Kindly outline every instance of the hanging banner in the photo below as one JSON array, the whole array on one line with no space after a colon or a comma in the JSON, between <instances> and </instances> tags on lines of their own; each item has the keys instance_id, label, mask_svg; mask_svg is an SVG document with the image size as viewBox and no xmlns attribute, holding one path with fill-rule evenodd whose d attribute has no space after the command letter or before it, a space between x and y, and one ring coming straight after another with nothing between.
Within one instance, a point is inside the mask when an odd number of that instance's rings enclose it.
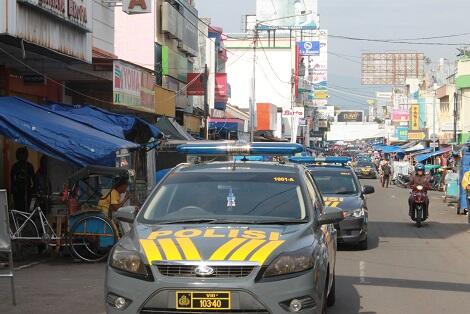
<instances>
[{"instance_id":1,"label":"hanging banner","mask_svg":"<svg viewBox=\"0 0 470 314\"><path fill-rule=\"evenodd\" d=\"M216 73L215 76L215 95L216 99L218 97L225 98L228 96L227 91L227 74L225 73Z\"/></svg>"},{"instance_id":2,"label":"hanging banner","mask_svg":"<svg viewBox=\"0 0 470 314\"><path fill-rule=\"evenodd\" d=\"M202 73L187 73L187 80L188 84L187 89L187 95L190 96L203 96L205 93L204 78L204 74Z\"/></svg>"},{"instance_id":3,"label":"hanging banner","mask_svg":"<svg viewBox=\"0 0 470 314\"><path fill-rule=\"evenodd\" d=\"M420 128L419 122L420 114L420 105L418 104L413 104L411 105L410 124L410 129L414 131L419 130Z\"/></svg>"}]
</instances>

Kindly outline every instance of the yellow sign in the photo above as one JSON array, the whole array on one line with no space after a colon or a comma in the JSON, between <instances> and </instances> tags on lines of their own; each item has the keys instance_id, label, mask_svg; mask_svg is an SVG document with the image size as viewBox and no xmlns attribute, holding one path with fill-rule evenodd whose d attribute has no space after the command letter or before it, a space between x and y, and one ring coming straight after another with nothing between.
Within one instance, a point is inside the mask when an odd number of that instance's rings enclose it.
<instances>
[{"instance_id":1,"label":"yellow sign","mask_svg":"<svg viewBox=\"0 0 470 314\"><path fill-rule=\"evenodd\" d=\"M419 117L420 115L419 104L412 104L411 106L410 125L410 129L415 131L420 129L419 124ZM423 138L424 140L424 137Z\"/></svg>"},{"instance_id":2,"label":"yellow sign","mask_svg":"<svg viewBox=\"0 0 470 314\"><path fill-rule=\"evenodd\" d=\"M408 140L424 140L426 136L425 133L426 132L421 131L415 132L409 131L408 134Z\"/></svg>"},{"instance_id":3,"label":"yellow sign","mask_svg":"<svg viewBox=\"0 0 470 314\"><path fill-rule=\"evenodd\" d=\"M326 90L318 90L314 92L314 98L317 99L327 99L328 97L328 91Z\"/></svg>"}]
</instances>

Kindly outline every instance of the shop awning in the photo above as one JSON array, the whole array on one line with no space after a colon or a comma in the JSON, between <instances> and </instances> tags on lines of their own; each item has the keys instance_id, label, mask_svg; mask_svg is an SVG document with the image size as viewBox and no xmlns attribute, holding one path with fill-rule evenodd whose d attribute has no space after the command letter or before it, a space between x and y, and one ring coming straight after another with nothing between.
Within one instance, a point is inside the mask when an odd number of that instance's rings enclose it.
<instances>
[{"instance_id":1,"label":"shop awning","mask_svg":"<svg viewBox=\"0 0 470 314\"><path fill-rule=\"evenodd\" d=\"M134 143L130 142L75 121L53 112L44 107L17 97L0 97L0 134L30 148L57 159L70 162L78 166L94 165L115 166L116 152L120 149L125 148L129 149L139 147Z\"/></svg>"},{"instance_id":2,"label":"shop awning","mask_svg":"<svg viewBox=\"0 0 470 314\"><path fill-rule=\"evenodd\" d=\"M379 145L373 147L375 148L374 149L378 151L382 151L384 153L404 153L405 151L399 146L398 146Z\"/></svg>"},{"instance_id":3,"label":"shop awning","mask_svg":"<svg viewBox=\"0 0 470 314\"><path fill-rule=\"evenodd\" d=\"M416 144L416 145L406 148L405 151L406 153L410 153L422 150L426 149L424 148L426 147L422 144Z\"/></svg>"},{"instance_id":4,"label":"shop awning","mask_svg":"<svg viewBox=\"0 0 470 314\"><path fill-rule=\"evenodd\" d=\"M165 135L169 140L177 140L190 141L195 139L186 132L180 127L176 127L179 126L176 122L172 123L167 117L160 117L157 122L156 125Z\"/></svg>"},{"instance_id":5,"label":"shop awning","mask_svg":"<svg viewBox=\"0 0 470 314\"><path fill-rule=\"evenodd\" d=\"M451 147L447 147L437 151L419 155L415 156L416 161L418 162L422 162L427 159L433 157L438 156L445 153L452 151L452 149Z\"/></svg>"},{"instance_id":6,"label":"shop awning","mask_svg":"<svg viewBox=\"0 0 470 314\"><path fill-rule=\"evenodd\" d=\"M48 109L60 115L112 135L131 141L136 138L136 134L140 133L143 142L148 142L150 138L159 139L163 136L162 132L155 126L138 117L114 113L97 107L86 105L77 105L73 106L62 104L52 103L47 105L46 105Z\"/></svg>"},{"instance_id":7,"label":"shop awning","mask_svg":"<svg viewBox=\"0 0 470 314\"><path fill-rule=\"evenodd\" d=\"M209 129L216 129L217 131L232 132L236 132L242 129L242 123L243 123L240 119L228 118L211 118L209 121Z\"/></svg>"}]
</instances>

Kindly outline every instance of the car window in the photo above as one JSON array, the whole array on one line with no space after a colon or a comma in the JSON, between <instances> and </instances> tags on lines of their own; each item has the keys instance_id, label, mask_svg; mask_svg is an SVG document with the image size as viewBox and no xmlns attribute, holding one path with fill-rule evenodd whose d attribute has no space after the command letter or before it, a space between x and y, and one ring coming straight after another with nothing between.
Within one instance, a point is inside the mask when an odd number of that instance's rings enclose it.
<instances>
[{"instance_id":1,"label":"car window","mask_svg":"<svg viewBox=\"0 0 470 314\"><path fill-rule=\"evenodd\" d=\"M223 173L171 173L158 189L146 207L142 216L145 221L156 222L164 220L193 219L233 219L240 220L247 219L252 220L295 219L302 220L307 217L306 209L298 175L294 174L225 172Z\"/></svg>"},{"instance_id":2,"label":"car window","mask_svg":"<svg viewBox=\"0 0 470 314\"><path fill-rule=\"evenodd\" d=\"M360 189L354 175L351 171L346 169L344 170L340 169L336 171L328 170L316 170L310 171L315 180L319 189L322 194L340 194L349 195L358 194Z\"/></svg>"},{"instance_id":3,"label":"car window","mask_svg":"<svg viewBox=\"0 0 470 314\"><path fill-rule=\"evenodd\" d=\"M310 172L307 171L306 174L307 179L306 182L308 192L312 202L314 204L315 210L318 210L318 214L322 213L323 211L324 201L319 191L316 189L313 178L311 177Z\"/></svg>"}]
</instances>

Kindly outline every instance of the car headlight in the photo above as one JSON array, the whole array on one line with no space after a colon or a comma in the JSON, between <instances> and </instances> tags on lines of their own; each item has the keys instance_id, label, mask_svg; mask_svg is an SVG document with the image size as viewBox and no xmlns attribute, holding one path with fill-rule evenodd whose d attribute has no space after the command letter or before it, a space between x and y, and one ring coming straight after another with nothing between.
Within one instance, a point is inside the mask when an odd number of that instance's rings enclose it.
<instances>
[{"instance_id":1,"label":"car headlight","mask_svg":"<svg viewBox=\"0 0 470 314\"><path fill-rule=\"evenodd\" d=\"M290 274L304 271L312 268L315 262L313 257L311 248L307 248L294 252L281 254L269 265L264 274L264 277L271 277Z\"/></svg>"},{"instance_id":2,"label":"car headlight","mask_svg":"<svg viewBox=\"0 0 470 314\"><path fill-rule=\"evenodd\" d=\"M354 217L359 218L364 216L365 212L364 208L358 208L360 209L356 209L348 212L348 216L350 217Z\"/></svg>"},{"instance_id":3,"label":"car headlight","mask_svg":"<svg viewBox=\"0 0 470 314\"><path fill-rule=\"evenodd\" d=\"M128 274L132 276L148 278L149 277L149 273L139 253L131 242L130 240L125 240L117 244L114 248L113 248L109 263L111 267Z\"/></svg>"}]
</instances>

